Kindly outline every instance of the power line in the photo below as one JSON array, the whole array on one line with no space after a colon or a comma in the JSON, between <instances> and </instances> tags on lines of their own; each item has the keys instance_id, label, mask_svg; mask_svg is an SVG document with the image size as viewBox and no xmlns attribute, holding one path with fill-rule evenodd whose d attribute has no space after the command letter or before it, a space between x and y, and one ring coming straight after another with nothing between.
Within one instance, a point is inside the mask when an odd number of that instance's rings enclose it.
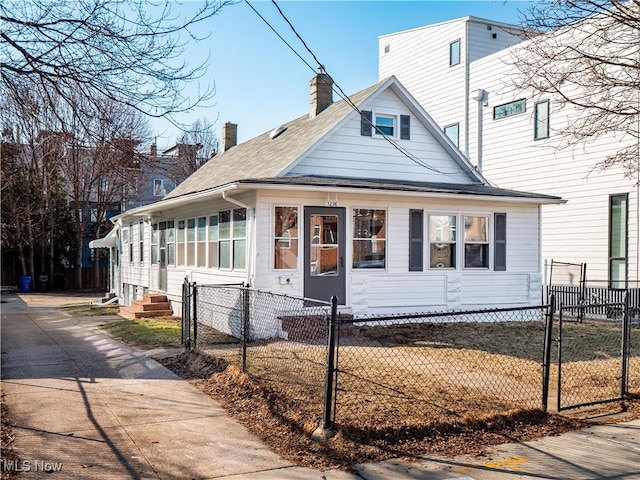
<instances>
[{"instance_id":1,"label":"power line","mask_svg":"<svg viewBox=\"0 0 640 480\"><path fill-rule=\"evenodd\" d=\"M366 121L380 135L399 152L408 159L420 166L431 171L447 176L452 177L457 175L454 173L448 173L435 168L426 163L404 148L396 143L393 139L376 127L376 125L367 118L363 116L362 112L358 107L335 81L332 76L327 73L324 66L307 44L280 8L276 1L272 0L273 4L307 51L312 57L316 63L329 77L332 83L331 89ZM278 37L284 43L293 51L295 55L315 73L316 69L311 66L295 49L290 43L285 40L282 36L251 4L248 0L243 0Z\"/></svg>"}]
</instances>

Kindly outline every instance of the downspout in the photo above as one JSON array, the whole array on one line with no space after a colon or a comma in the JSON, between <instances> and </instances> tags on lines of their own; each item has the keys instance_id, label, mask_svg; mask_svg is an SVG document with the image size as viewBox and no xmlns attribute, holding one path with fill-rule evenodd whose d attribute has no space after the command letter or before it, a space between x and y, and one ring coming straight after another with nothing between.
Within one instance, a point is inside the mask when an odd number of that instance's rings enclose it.
<instances>
[{"instance_id":1,"label":"downspout","mask_svg":"<svg viewBox=\"0 0 640 480\"><path fill-rule=\"evenodd\" d=\"M254 286L255 274L255 264L254 260L255 246L254 236L255 214L255 209L251 206L236 199L227 196L226 191L222 191L222 199L247 210L247 228L248 252L247 282L250 286Z\"/></svg>"},{"instance_id":2,"label":"downspout","mask_svg":"<svg viewBox=\"0 0 640 480\"><path fill-rule=\"evenodd\" d=\"M465 62L464 71L464 111L465 109L464 118L464 150L465 156L469 159L470 152L469 145L469 109L470 111L469 98L470 93L469 76L469 19L465 23L465 30L464 53Z\"/></svg>"}]
</instances>

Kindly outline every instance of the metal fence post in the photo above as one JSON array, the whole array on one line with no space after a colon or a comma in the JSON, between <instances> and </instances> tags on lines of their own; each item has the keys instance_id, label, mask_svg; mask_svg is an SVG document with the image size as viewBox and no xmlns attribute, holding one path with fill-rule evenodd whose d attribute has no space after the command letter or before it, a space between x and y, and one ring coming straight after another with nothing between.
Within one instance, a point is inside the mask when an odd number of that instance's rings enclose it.
<instances>
[{"instance_id":1,"label":"metal fence post","mask_svg":"<svg viewBox=\"0 0 640 480\"><path fill-rule=\"evenodd\" d=\"M197 348L197 338L198 334L197 321L197 286L196 282L193 282L192 287L192 313L190 316L191 321L193 324L193 328L192 349L193 350Z\"/></svg>"},{"instance_id":2,"label":"metal fence post","mask_svg":"<svg viewBox=\"0 0 640 480\"><path fill-rule=\"evenodd\" d=\"M247 346L249 338L250 323L249 298L249 287L245 285L242 289L242 371L245 372L247 371Z\"/></svg>"},{"instance_id":3,"label":"metal fence post","mask_svg":"<svg viewBox=\"0 0 640 480\"><path fill-rule=\"evenodd\" d=\"M323 422L322 426L324 430L330 430L333 426L332 415L331 415L334 391L333 393L333 378L335 366L336 335L337 331L337 307L338 301L337 296L331 296L331 315L329 321L329 339L327 355L327 367L326 384L324 404Z\"/></svg>"},{"instance_id":4,"label":"metal fence post","mask_svg":"<svg viewBox=\"0 0 640 480\"><path fill-rule=\"evenodd\" d=\"M622 336L621 359L620 399L624 399L628 391L628 367L630 347L630 321L631 317L630 312L631 307L630 306L629 295L627 291L624 300L623 327Z\"/></svg>"},{"instance_id":5,"label":"metal fence post","mask_svg":"<svg viewBox=\"0 0 640 480\"><path fill-rule=\"evenodd\" d=\"M550 301L547 307L547 313L545 317L545 326L544 349L543 355L542 400L543 410L547 413L548 407L548 400L550 376L551 350L553 323L553 319L555 311L555 296L553 293L550 297Z\"/></svg>"}]
</instances>

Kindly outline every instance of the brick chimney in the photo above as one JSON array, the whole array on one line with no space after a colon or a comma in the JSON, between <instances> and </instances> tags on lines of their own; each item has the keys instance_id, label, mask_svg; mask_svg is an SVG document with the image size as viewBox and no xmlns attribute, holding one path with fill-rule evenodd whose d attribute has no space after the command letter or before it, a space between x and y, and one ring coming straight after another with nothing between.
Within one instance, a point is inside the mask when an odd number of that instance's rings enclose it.
<instances>
[{"instance_id":1,"label":"brick chimney","mask_svg":"<svg viewBox=\"0 0 640 480\"><path fill-rule=\"evenodd\" d=\"M223 125L222 132L222 144L221 149L223 153L225 152L237 144L237 124L227 122Z\"/></svg>"},{"instance_id":2,"label":"brick chimney","mask_svg":"<svg viewBox=\"0 0 640 480\"><path fill-rule=\"evenodd\" d=\"M314 118L326 108L333 103L332 88L333 84L333 80L325 71L323 65L318 65L318 73L310 81L311 92L310 99L310 109L309 118Z\"/></svg>"},{"instance_id":3,"label":"brick chimney","mask_svg":"<svg viewBox=\"0 0 640 480\"><path fill-rule=\"evenodd\" d=\"M150 146L150 154L152 157L156 157L157 155L157 145L154 143L153 142Z\"/></svg>"}]
</instances>

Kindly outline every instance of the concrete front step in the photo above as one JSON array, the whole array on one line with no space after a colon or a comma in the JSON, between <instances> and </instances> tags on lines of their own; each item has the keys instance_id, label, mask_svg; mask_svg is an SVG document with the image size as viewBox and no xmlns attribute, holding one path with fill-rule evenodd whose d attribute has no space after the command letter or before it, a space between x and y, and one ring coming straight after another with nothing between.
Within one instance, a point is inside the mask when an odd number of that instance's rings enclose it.
<instances>
[{"instance_id":1,"label":"concrete front step","mask_svg":"<svg viewBox=\"0 0 640 480\"><path fill-rule=\"evenodd\" d=\"M143 318L167 316L171 316L173 312L165 294L144 294L142 300L134 300L130 306L121 307L119 312L121 316L131 319L138 318Z\"/></svg>"},{"instance_id":2,"label":"concrete front step","mask_svg":"<svg viewBox=\"0 0 640 480\"><path fill-rule=\"evenodd\" d=\"M140 318L144 318L161 317L172 316L173 314L172 310L165 310L143 311L139 311L131 310L130 307L120 307L119 315L125 318L131 319Z\"/></svg>"}]
</instances>

